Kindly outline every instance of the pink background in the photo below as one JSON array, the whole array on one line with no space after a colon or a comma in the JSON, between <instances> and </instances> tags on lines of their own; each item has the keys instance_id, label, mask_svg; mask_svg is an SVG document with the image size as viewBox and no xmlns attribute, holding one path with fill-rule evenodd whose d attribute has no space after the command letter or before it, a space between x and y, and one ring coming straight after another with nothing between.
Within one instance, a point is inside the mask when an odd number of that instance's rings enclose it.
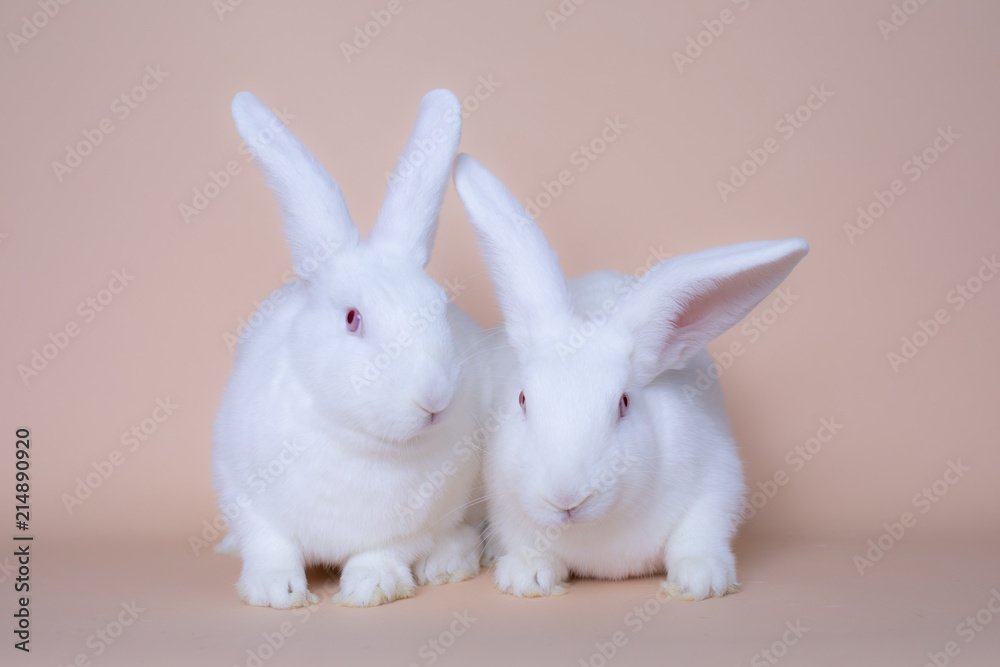
<instances>
[{"instance_id":1,"label":"pink background","mask_svg":"<svg viewBox=\"0 0 1000 667\"><path fill-rule=\"evenodd\" d=\"M5 214L0 220L2 430L8 443L0 470L12 470L15 428L32 430L33 650L30 659L4 644L0 653L30 664L69 664L79 652L105 664L246 664L246 651L283 621L281 612L240 608L232 589L240 563L189 547L217 512L210 484L210 429L234 358L224 340L285 277L291 266L273 197L243 154L228 110L233 94L246 89L290 116L288 124L340 182L358 226L369 227L424 92L446 86L466 102L462 147L492 169L521 200L547 204L538 220L570 276L599 268L634 272L654 254L679 254L739 241L801 236L813 249L785 284L789 307L766 300L750 318L710 346L716 354L743 344L721 376L751 487L763 492L737 547L745 592L727 599L671 607L617 652L613 664L679 663L746 664L799 617L812 629L782 659L784 664L918 664L956 639L963 664L983 664L1000 649L998 622L964 642L955 625L986 605L1000 578L997 416L1000 279L977 283L977 271L1000 250L996 200L1000 6L984 2L901 2L892 32L893 2L586 2L554 24L559 2L408 1L349 63L340 46L390 3L244 2L219 15L220 2L71 3L44 21L36 1L16 0L0 7L0 27L30 35L0 56L5 122L0 133ZM520 602L492 592L484 576L381 609L361 612L320 605L319 618L283 646L269 664L329 662L334 651L348 664L424 664L417 648L446 628L453 610L477 609L483 617L438 664L503 663L580 664L656 589L654 580L576 583L567 598ZM500 323L491 288L457 197L448 191L430 273L441 281L468 282L458 301L486 327ZM134 597L149 610L99 657L85 642ZM916 519L884 557L860 576L854 561L907 510ZM17 369L73 322L80 328L43 371L23 382ZM120 465L70 514L62 499L116 451ZM120 438L167 398L179 407L132 451ZM240 169L201 211L186 221L181 211L233 159ZM57 175L52 164L101 126L113 127L73 171ZM745 183L723 199L716 184L765 146ZM953 139L915 181L912 160L950 128ZM609 118L626 126L591 162L577 151L598 138ZM868 229L848 239L859 209L890 198L895 200ZM825 418L843 426L807 461L793 452L818 434ZM890 364L922 322L934 332L905 364ZM2 571L0 609L9 622L15 603L9 575ZM793 133L785 120L821 88L832 94L801 114ZM707 45L680 69L673 54L689 48L689 38ZM120 270L134 277L119 294L101 293ZM573 178L552 201L543 195L564 169ZM968 469L956 483L936 482L958 461ZM82 301L112 296L92 319ZM961 284L980 290L968 301L952 292Z\"/></svg>"}]
</instances>

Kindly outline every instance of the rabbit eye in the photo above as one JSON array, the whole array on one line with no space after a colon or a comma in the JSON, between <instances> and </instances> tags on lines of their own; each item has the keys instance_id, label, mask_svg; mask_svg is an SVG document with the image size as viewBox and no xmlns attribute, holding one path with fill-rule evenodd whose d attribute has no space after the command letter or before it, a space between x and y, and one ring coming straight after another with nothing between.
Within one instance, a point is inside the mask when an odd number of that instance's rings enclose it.
<instances>
[{"instance_id":1,"label":"rabbit eye","mask_svg":"<svg viewBox=\"0 0 1000 667\"><path fill-rule=\"evenodd\" d=\"M359 311L352 307L347 313L346 318L346 327L348 332L360 335L361 331L362 317Z\"/></svg>"},{"instance_id":2,"label":"rabbit eye","mask_svg":"<svg viewBox=\"0 0 1000 667\"><path fill-rule=\"evenodd\" d=\"M630 401L627 394L623 394L620 399L618 409L620 419L624 417L627 413L629 406Z\"/></svg>"},{"instance_id":3,"label":"rabbit eye","mask_svg":"<svg viewBox=\"0 0 1000 667\"><path fill-rule=\"evenodd\" d=\"M526 401L525 396L523 390L519 395L519 404L522 410L522 412L526 414Z\"/></svg>"}]
</instances>

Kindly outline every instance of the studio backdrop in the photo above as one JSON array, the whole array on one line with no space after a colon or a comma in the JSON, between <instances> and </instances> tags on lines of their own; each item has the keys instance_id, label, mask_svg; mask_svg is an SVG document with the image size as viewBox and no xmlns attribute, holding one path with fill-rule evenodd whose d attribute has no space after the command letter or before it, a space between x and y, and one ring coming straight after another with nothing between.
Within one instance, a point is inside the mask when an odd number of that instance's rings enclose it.
<instances>
[{"instance_id":1,"label":"studio backdrop","mask_svg":"<svg viewBox=\"0 0 1000 667\"><path fill-rule=\"evenodd\" d=\"M100 2L16 0L1 8L3 100L0 239L1 498L0 632L4 665L344 664L537 665L988 665L1000 654L1000 453L996 415L1000 389L1000 226L998 222L1000 7L978 0L793 1L789 0L461 2L454 0ZM692 395L723 387L749 490L735 551L742 592L701 602L661 601L656 576L616 582L576 579L565 596L526 601L495 591L489 570L468 582L420 588L410 599L363 611L336 606L337 574L309 570L319 604L290 611L246 607L234 592L241 560L213 552L228 523L212 487L212 429L242 336L266 313L275 290L296 278L277 203L234 125L229 106L238 91L251 91L306 145L339 183L362 236L370 230L424 94L439 87L452 91L461 103L461 150L489 167L536 220L569 278L602 269L640 276L666 258L738 242L799 237L812 248L790 276L744 319L709 345L716 368L691 380ZM428 273L484 328L504 324L476 237L452 184L448 184Z\"/></svg>"}]
</instances>

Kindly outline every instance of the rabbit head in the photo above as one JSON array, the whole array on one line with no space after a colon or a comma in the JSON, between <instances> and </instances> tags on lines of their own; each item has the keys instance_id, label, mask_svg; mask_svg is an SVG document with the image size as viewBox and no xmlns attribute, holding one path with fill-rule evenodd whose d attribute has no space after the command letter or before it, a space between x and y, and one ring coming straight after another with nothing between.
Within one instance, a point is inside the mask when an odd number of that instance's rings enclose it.
<instances>
[{"instance_id":1,"label":"rabbit head","mask_svg":"<svg viewBox=\"0 0 1000 667\"><path fill-rule=\"evenodd\" d=\"M456 394L460 365L449 320L448 295L425 271L434 241L439 214L460 137L462 109L452 92L435 89L422 98L412 135L389 182L380 213L366 240L362 239L349 214L341 189L307 148L252 93L240 92L231 103L236 127L278 199L297 277L297 288L288 298L295 303L287 330L292 340L287 345L290 360L320 413L363 434L389 441L405 441L433 428Z\"/></svg>"},{"instance_id":2,"label":"rabbit head","mask_svg":"<svg viewBox=\"0 0 1000 667\"><path fill-rule=\"evenodd\" d=\"M689 440L649 396L649 385L666 381L671 371L682 369L706 344L740 320L787 276L809 247L799 239L739 244L663 260L640 279L612 272L591 273L567 284L556 256L538 226L498 179L471 157L460 154L455 168L454 183L478 236L497 294L515 360L512 382L498 398L517 418L507 419L490 456L495 475L508 475L524 514L540 526L613 519L663 480L650 477L653 457L662 457L656 442ZM689 462L688 453L676 452L674 465L681 468Z\"/></svg>"}]
</instances>

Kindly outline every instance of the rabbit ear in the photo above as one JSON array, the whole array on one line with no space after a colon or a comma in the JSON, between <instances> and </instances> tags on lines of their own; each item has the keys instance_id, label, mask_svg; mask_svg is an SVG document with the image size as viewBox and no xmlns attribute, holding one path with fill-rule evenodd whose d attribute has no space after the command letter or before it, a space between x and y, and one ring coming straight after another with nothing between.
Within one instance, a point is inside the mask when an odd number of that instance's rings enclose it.
<instances>
[{"instance_id":1,"label":"rabbit ear","mask_svg":"<svg viewBox=\"0 0 1000 667\"><path fill-rule=\"evenodd\" d=\"M698 350L738 322L785 279L809 249L807 243L799 238L777 241L752 242L721 247L663 261L642 278L622 305L617 320L624 324L634 342L633 363L639 383L645 384L667 369L681 368Z\"/></svg>"},{"instance_id":2,"label":"rabbit ear","mask_svg":"<svg viewBox=\"0 0 1000 667\"><path fill-rule=\"evenodd\" d=\"M429 260L437 228L439 215L460 138L462 121L460 104L454 94L447 90L437 89L426 94L421 101L416 122L408 143L388 184L384 201L377 220L370 234L372 243L415 257L423 267Z\"/></svg>"},{"instance_id":3,"label":"rabbit ear","mask_svg":"<svg viewBox=\"0 0 1000 667\"><path fill-rule=\"evenodd\" d=\"M249 92L240 92L232 100L232 113L237 129L277 197L283 214L285 234L292 252L295 269L299 276L305 278L317 268L318 264L337 250L356 245L360 236L351 219L340 188L314 156L261 101Z\"/></svg>"},{"instance_id":4,"label":"rabbit ear","mask_svg":"<svg viewBox=\"0 0 1000 667\"><path fill-rule=\"evenodd\" d=\"M557 256L532 218L496 177L469 155L461 154L456 161L454 177L456 188L479 238L481 247L494 282L509 338L515 346L524 349L551 333L560 334L572 314L572 303Z\"/></svg>"}]
</instances>

